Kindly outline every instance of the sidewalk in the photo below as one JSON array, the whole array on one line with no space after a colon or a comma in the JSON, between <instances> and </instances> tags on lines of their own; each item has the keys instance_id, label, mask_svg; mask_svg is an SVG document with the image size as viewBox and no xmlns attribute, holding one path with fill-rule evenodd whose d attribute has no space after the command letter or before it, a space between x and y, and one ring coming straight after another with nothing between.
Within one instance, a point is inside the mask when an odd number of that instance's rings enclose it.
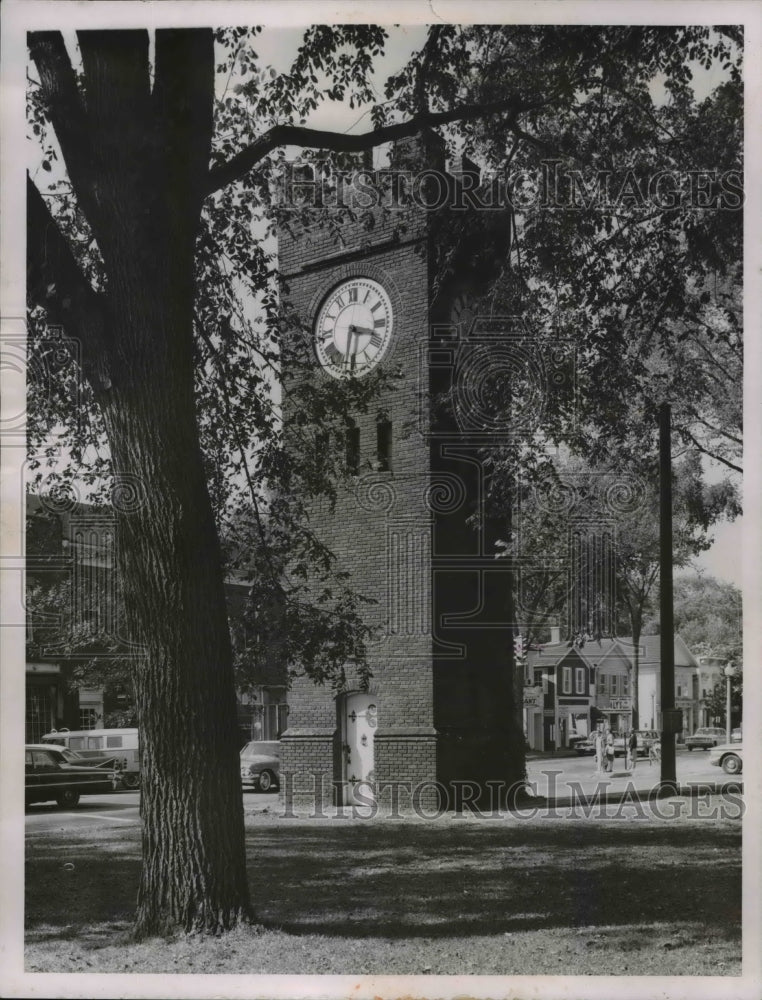
<instances>
[{"instance_id":1,"label":"sidewalk","mask_svg":"<svg viewBox=\"0 0 762 1000\"><path fill-rule=\"evenodd\" d=\"M707 773L706 761L684 760L678 763L676 783L662 786L660 765L640 761L634 772L625 769L621 758L617 759L618 769L608 773L596 774L594 761L588 757L580 766L579 758L572 760L544 755L527 761L528 794L519 798L511 808L506 808L504 799L481 800L465 795L463 810L419 808L406 795L400 795L392 805L387 791L374 801L369 799L361 806L334 806L326 803L319 808L302 805L286 811L282 798L276 803L253 796L245 799L245 814L248 821L263 822L311 823L340 819L361 822L390 819L425 823L467 817L476 819L525 818L531 814L539 819L561 815L557 810L581 811L583 815L604 815L607 804L641 816L645 810L660 819L669 818L685 813L697 818L717 809L728 819L739 819L743 814L743 780L723 773ZM710 803L709 798L719 796L721 800Z\"/></svg>"},{"instance_id":2,"label":"sidewalk","mask_svg":"<svg viewBox=\"0 0 762 1000\"><path fill-rule=\"evenodd\" d=\"M615 803L625 800L641 801L671 796L731 795L736 796L743 794L743 780L741 776L731 777L722 773L700 773L706 770L692 760L678 759L675 783L662 786L660 764L640 760L634 770L626 769L622 758L617 758L612 772L597 772L591 758L589 773L579 773L579 767L569 768L567 760L554 758L552 754L527 760L527 771L531 789L539 804L544 800L548 808L595 801Z\"/></svg>"}]
</instances>

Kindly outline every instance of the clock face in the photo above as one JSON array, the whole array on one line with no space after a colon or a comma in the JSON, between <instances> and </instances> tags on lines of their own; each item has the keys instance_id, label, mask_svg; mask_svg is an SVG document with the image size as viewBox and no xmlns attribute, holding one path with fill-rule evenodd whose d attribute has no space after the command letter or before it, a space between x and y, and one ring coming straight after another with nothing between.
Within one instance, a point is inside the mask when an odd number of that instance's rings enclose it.
<instances>
[{"instance_id":1,"label":"clock face","mask_svg":"<svg viewBox=\"0 0 762 1000\"><path fill-rule=\"evenodd\" d=\"M318 360L328 373L337 378L366 374L383 358L391 343L393 324L391 302L387 293L379 283L370 279L358 277L346 281L336 287L328 296L321 307L315 325L315 349Z\"/></svg>"}]
</instances>

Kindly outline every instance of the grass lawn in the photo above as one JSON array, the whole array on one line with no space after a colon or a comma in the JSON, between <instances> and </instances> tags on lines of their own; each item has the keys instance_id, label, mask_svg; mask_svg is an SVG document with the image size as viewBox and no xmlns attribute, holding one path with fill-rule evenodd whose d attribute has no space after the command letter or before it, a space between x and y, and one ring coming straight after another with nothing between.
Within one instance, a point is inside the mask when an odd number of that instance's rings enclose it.
<instances>
[{"instance_id":1,"label":"grass lawn","mask_svg":"<svg viewBox=\"0 0 762 1000\"><path fill-rule=\"evenodd\" d=\"M129 930L139 880L139 831L108 828L82 833L37 835L28 842L26 861L26 970L30 972L72 972L450 975L741 975L741 824L736 820L679 818L671 821L612 819L471 820L445 817L429 822L394 820L299 820L257 816L247 826L249 877L259 923L216 939L189 937L132 943Z\"/></svg>"}]
</instances>

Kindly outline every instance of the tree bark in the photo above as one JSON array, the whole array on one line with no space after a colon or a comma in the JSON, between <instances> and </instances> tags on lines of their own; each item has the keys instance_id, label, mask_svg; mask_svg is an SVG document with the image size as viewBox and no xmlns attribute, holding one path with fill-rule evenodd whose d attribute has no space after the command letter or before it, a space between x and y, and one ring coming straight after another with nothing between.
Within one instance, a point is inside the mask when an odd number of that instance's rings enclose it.
<instances>
[{"instance_id":1,"label":"tree bark","mask_svg":"<svg viewBox=\"0 0 762 1000\"><path fill-rule=\"evenodd\" d=\"M117 515L125 598L131 625L146 646L146 655L137 668L135 681L142 749L142 783L143 861L136 925L138 937L174 929L220 931L249 916L241 793L238 760L235 690L218 544L195 428L192 398L154 379L125 399L117 393L104 411L115 471L138 482L136 510ZM143 294L155 299L161 290L154 287Z\"/></svg>"},{"instance_id":2,"label":"tree bark","mask_svg":"<svg viewBox=\"0 0 762 1000\"><path fill-rule=\"evenodd\" d=\"M205 31L157 31L154 87L150 90L145 32L80 32L87 102L77 94L65 48L56 34L32 35L30 44L73 186L98 241L107 274L105 291L88 295L42 199L30 193L29 230L30 294L76 337L85 330L86 370L104 415L114 474L134 491L131 504L120 503L116 510L125 605L131 629L147 650L135 671L142 758L143 863L136 923L137 936L184 930L221 931L250 916L238 754L235 690L219 545L205 477L196 421L193 348L194 248L210 153L214 73L212 33Z\"/></svg>"}]
</instances>

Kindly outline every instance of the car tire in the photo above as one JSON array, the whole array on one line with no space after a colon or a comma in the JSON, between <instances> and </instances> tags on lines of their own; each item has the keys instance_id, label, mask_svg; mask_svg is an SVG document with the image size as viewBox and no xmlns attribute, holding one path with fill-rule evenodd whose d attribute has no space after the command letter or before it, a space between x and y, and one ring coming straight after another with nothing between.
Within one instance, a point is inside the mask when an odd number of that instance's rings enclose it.
<instances>
[{"instance_id":1,"label":"car tire","mask_svg":"<svg viewBox=\"0 0 762 1000\"><path fill-rule=\"evenodd\" d=\"M266 770L259 775L258 782L258 787L260 792L266 793L274 789L275 783L275 778L272 772Z\"/></svg>"},{"instance_id":2,"label":"car tire","mask_svg":"<svg viewBox=\"0 0 762 1000\"><path fill-rule=\"evenodd\" d=\"M122 783L124 787L129 790L137 790L140 785L140 775L136 772L130 772L122 775Z\"/></svg>"},{"instance_id":3,"label":"car tire","mask_svg":"<svg viewBox=\"0 0 762 1000\"><path fill-rule=\"evenodd\" d=\"M56 795L56 800L59 807L64 808L71 808L76 807L80 799L80 793L74 789L69 788L63 790Z\"/></svg>"},{"instance_id":4,"label":"car tire","mask_svg":"<svg viewBox=\"0 0 762 1000\"><path fill-rule=\"evenodd\" d=\"M735 754L728 754L723 758L722 767L725 772L729 774L737 774L741 772L742 768L742 762L740 757Z\"/></svg>"}]
</instances>

